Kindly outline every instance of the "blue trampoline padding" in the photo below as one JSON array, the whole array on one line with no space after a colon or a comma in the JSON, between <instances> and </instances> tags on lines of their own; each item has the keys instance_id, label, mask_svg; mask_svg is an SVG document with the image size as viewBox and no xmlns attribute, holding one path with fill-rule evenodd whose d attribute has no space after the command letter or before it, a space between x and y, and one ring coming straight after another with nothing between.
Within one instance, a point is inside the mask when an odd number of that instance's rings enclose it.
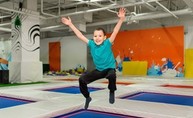
<instances>
[{"instance_id":1,"label":"blue trampoline padding","mask_svg":"<svg viewBox=\"0 0 193 118\"><path fill-rule=\"evenodd\" d=\"M35 101L33 101L26 100L14 98L2 96L0 96L0 109L14 106L25 104L30 103Z\"/></svg>"},{"instance_id":2,"label":"blue trampoline padding","mask_svg":"<svg viewBox=\"0 0 193 118\"><path fill-rule=\"evenodd\" d=\"M80 93L79 87L75 86L70 86L68 87L57 88L51 89L47 89L47 91L58 92L65 93L78 94ZM98 88L92 87L88 87L89 91L90 92L91 92L104 89L105 88Z\"/></svg>"},{"instance_id":3,"label":"blue trampoline padding","mask_svg":"<svg viewBox=\"0 0 193 118\"><path fill-rule=\"evenodd\" d=\"M140 92L127 96L121 98L124 99L137 100L144 101L155 102L166 103L171 104L182 105L193 106L193 96L176 95L170 94L156 93L146 92Z\"/></svg>"},{"instance_id":4,"label":"blue trampoline padding","mask_svg":"<svg viewBox=\"0 0 193 118\"><path fill-rule=\"evenodd\" d=\"M72 112L69 113L54 117L55 118L141 118L139 117L131 116L120 114L118 114L106 112L91 110L80 110Z\"/></svg>"}]
</instances>

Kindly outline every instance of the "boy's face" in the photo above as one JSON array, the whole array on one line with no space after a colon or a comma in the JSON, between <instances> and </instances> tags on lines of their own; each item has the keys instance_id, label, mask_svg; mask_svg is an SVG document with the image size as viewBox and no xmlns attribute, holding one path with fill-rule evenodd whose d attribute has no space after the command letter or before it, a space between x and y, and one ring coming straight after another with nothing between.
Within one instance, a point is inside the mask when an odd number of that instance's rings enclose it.
<instances>
[{"instance_id":1,"label":"boy's face","mask_svg":"<svg viewBox=\"0 0 193 118\"><path fill-rule=\"evenodd\" d=\"M93 39L96 45L101 45L106 38L106 37L103 32L102 30L95 30L94 33Z\"/></svg>"}]
</instances>

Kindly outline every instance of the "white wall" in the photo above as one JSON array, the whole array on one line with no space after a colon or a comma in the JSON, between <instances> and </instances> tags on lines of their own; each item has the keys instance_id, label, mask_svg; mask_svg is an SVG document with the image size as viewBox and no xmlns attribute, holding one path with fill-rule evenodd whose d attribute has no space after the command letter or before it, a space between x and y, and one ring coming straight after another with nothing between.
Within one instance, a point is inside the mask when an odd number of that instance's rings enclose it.
<instances>
[{"instance_id":1,"label":"white wall","mask_svg":"<svg viewBox=\"0 0 193 118\"><path fill-rule=\"evenodd\" d=\"M61 46L61 70L66 70L74 68L79 64L85 67L86 69L87 65L87 44L77 38L78 37L73 36L70 36L66 37L59 37L55 38L41 39L40 42L40 61L41 61L45 64L49 64L49 46L49 42L60 42ZM89 35L86 37L90 38Z\"/></svg>"},{"instance_id":2,"label":"white wall","mask_svg":"<svg viewBox=\"0 0 193 118\"><path fill-rule=\"evenodd\" d=\"M84 43L84 42L80 40L75 37L65 37L64 40L61 41L61 63L62 61L61 65L62 69L71 69L76 67L77 65L78 64L83 65L85 68L87 65L87 61L86 57L87 47L86 43Z\"/></svg>"},{"instance_id":3,"label":"white wall","mask_svg":"<svg viewBox=\"0 0 193 118\"><path fill-rule=\"evenodd\" d=\"M193 48L193 26L189 26L191 27L188 27L188 31L186 32L185 33L185 49L189 48Z\"/></svg>"}]
</instances>

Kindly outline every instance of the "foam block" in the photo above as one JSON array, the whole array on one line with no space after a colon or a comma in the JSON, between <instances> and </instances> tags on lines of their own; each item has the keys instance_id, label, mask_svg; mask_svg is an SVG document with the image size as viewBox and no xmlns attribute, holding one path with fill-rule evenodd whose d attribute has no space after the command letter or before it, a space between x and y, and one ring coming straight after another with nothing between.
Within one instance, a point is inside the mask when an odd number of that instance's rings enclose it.
<instances>
[{"instance_id":1,"label":"foam block","mask_svg":"<svg viewBox=\"0 0 193 118\"><path fill-rule=\"evenodd\" d=\"M148 64L147 61L124 61L123 64L123 69L122 74L125 75L144 75L142 76L147 75L147 68Z\"/></svg>"},{"instance_id":2,"label":"foam block","mask_svg":"<svg viewBox=\"0 0 193 118\"><path fill-rule=\"evenodd\" d=\"M193 69L193 49L186 49L185 52L185 78L188 78L193 79L193 71L192 73Z\"/></svg>"}]
</instances>

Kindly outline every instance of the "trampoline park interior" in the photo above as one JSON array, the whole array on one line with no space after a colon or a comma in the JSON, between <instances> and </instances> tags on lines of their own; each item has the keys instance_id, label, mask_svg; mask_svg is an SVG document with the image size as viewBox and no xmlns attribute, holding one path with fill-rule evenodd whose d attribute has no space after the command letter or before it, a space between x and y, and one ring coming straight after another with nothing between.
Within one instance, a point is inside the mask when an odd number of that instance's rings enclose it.
<instances>
[{"instance_id":1,"label":"trampoline park interior","mask_svg":"<svg viewBox=\"0 0 193 118\"><path fill-rule=\"evenodd\" d=\"M0 68L0 118L94 118L193 118L193 0L0 0ZM75 35L68 27L61 23L61 17L70 17L78 29L87 37L91 40L94 29L98 27L103 27L106 31L108 37L112 32L114 27L118 19L117 12L122 7L126 8L126 17L112 47L117 66L116 70L117 76L117 90L115 93L115 104L109 104L109 90L107 89L108 83L107 79L98 80L88 85L92 99L87 110L84 110L85 99L79 91L78 79L81 74L91 71L94 67L91 56L86 44L78 39Z\"/></svg>"}]
</instances>

